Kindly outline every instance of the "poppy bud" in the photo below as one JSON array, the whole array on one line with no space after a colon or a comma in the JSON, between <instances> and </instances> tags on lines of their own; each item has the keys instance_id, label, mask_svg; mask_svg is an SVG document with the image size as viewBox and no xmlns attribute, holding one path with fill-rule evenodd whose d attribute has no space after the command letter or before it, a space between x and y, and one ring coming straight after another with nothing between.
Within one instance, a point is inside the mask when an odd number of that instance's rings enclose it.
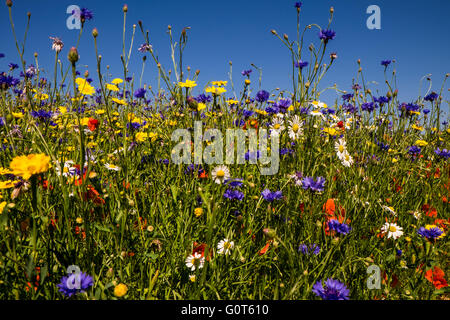
<instances>
[{"instance_id":1,"label":"poppy bud","mask_svg":"<svg viewBox=\"0 0 450 320\"><path fill-rule=\"evenodd\" d=\"M263 231L264 235L269 238L272 239L276 236L276 231L274 229L268 228L264 228Z\"/></svg>"},{"instance_id":2,"label":"poppy bud","mask_svg":"<svg viewBox=\"0 0 450 320\"><path fill-rule=\"evenodd\" d=\"M128 10L128 7L126 3L123 7L123 11L125 14Z\"/></svg>"},{"instance_id":3,"label":"poppy bud","mask_svg":"<svg viewBox=\"0 0 450 320\"><path fill-rule=\"evenodd\" d=\"M6 3L6 4L8 7L12 7L12 1L11 0L7 0Z\"/></svg>"},{"instance_id":4,"label":"poppy bud","mask_svg":"<svg viewBox=\"0 0 450 320\"><path fill-rule=\"evenodd\" d=\"M87 69L84 74L84 77L87 78L89 77L89 72Z\"/></svg>"},{"instance_id":5,"label":"poppy bud","mask_svg":"<svg viewBox=\"0 0 450 320\"><path fill-rule=\"evenodd\" d=\"M92 30L92 34L95 39L98 35L98 31L97 28L95 28Z\"/></svg>"},{"instance_id":6,"label":"poppy bud","mask_svg":"<svg viewBox=\"0 0 450 320\"><path fill-rule=\"evenodd\" d=\"M276 30L272 29L271 32L272 34L277 35L277 34Z\"/></svg>"},{"instance_id":7,"label":"poppy bud","mask_svg":"<svg viewBox=\"0 0 450 320\"><path fill-rule=\"evenodd\" d=\"M288 41L288 36L289 35L285 34L283 36L286 41Z\"/></svg>"}]
</instances>

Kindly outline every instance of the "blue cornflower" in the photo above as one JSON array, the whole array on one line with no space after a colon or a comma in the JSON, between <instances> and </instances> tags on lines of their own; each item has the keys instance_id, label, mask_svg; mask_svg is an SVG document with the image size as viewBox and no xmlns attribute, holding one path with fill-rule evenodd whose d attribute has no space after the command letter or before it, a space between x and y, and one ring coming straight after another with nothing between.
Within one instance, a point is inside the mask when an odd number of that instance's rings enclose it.
<instances>
[{"instance_id":1,"label":"blue cornflower","mask_svg":"<svg viewBox=\"0 0 450 320\"><path fill-rule=\"evenodd\" d=\"M280 155L293 154L294 152L294 150L287 148L281 148L279 151Z\"/></svg>"},{"instance_id":2,"label":"blue cornflower","mask_svg":"<svg viewBox=\"0 0 450 320\"><path fill-rule=\"evenodd\" d=\"M262 90L260 91L256 94L255 101L256 99L256 101L261 103L267 101L269 98L269 92L265 91L266 90Z\"/></svg>"},{"instance_id":3,"label":"blue cornflower","mask_svg":"<svg viewBox=\"0 0 450 320\"><path fill-rule=\"evenodd\" d=\"M317 244L313 243L314 244L302 244L300 245L298 250L302 252L303 254L308 255L312 254L317 255L320 253L320 248Z\"/></svg>"},{"instance_id":4,"label":"blue cornflower","mask_svg":"<svg viewBox=\"0 0 450 320\"><path fill-rule=\"evenodd\" d=\"M316 181L315 181L313 177L305 177L302 181L302 185L303 189L307 190L309 189L312 191L322 192L324 190L325 178L321 177L318 177Z\"/></svg>"},{"instance_id":5,"label":"blue cornflower","mask_svg":"<svg viewBox=\"0 0 450 320\"><path fill-rule=\"evenodd\" d=\"M307 115L309 112L308 108L307 107L303 107L300 109L300 113L303 114Z\"/></svg>"},{"instance_id":6,"label":"blue cornflower","mask_svg":"<svg viewBox=\"0 0 450 320\"><path fill-rule=\"evenodd\" d=\"M17 69L19 66L17 64L13 63L9 63L8 65L11 71L12 70Z\"/></svg>"},{"instance_id":7,"label":"blue cornflower","mask_svg":"<svg viewBox=\"0 0 450 320\"><path fill-rule=\"evenodd\" d=\"M211 96L208 96L202 93L198 96L193 98L198 102L201 103L205 103L213 101L212 100Z\"/></svg>"},{"instance_id":8,"label":"blue cornflower","mask_svg":"<svg viewBox=\"0 0 450 320\"><path fill-rule=\"evenodd\" d=\"M265 189L261 194L265 200L271 202L275 200L281 200L283 195L282 196L282 191L276 191L272 192L268 189Z\"/></svg>"},{"instance_id":9,"label":"blue cornflower","mask_svg":"<svg viewBox=\"0 0 450 320\"><path fill-rule=\"evenodd\" d=\"M244 198L244 194L238 190L228 189L227 189L224 194L224 198L226 198L230 200L236 200L240 201Z\"/></svg>"},{"instance_id":10,"label":"blue cornflower","mask_svg":"<svg viewBox=\"0 0 450 320\"><path fill-rule=\"evenodd\" d=\"M292 102L291 100L287 98L288 99L282 99L275 103L274 106L274 107L278 108L280 112L286 112L289 107L291 106Z\"/></svg>"},{"instance_id":11,"label":"blue cornflower","mask_svg":"<svg viewBox=\"0 0 450 320\"><path fill-rule=\"evenodd\" d=\"M408 150L408 153L412 155L415 155L420 154L421 150L421 148L417 146L410 146Z\"/></svg>"},{"instance_id":12,"label":"blue cornflower","mask_svg":"<svg viewBox=\"0 0 450 320\"><path fill-rule=\"evenodd\" d=\"M326 44L329 40L333 40L334 39L336 34L333 30L327 29L323 30L322 29L319 33L319 38L325 42Z\"/></svg>"},{"instance_id":13,"label":"blue cornflower","mask_svg":"<svg viewBox=\"0 0 450 320\"><path fill-rule=\"evenodd\" d=\"M389 97L390 98L383 96L382 96L378 97L379 98L374 97L374 102L376 102L382 105L382 104L386 103L390 103L388 102L392 99Z\"/></svg>"},{"instance_id":14,"label":"blue cornflower","mask_svg":"<svg viewBox=\"0 0 450 320\"><path fill-rule=\"evenodd\" d=\"M295 2L294 7L298 9L300 9L302 5L302 2Z\"/></svg>"},{"instance_id":15,"label":"blue cornflower","mask_svg":"<svg viewBox=\"0 0 450 320\"><path fill-rule=\"evenodd\" d=\"M52 116L52 112L50 111L43 110L39 110L37 111L32 111L31 114L33 117L37 118L42 121L43 120L47 120L51 118Z\"/></svg>"},{"instance_id":16,"label":"blue cornflower","mask_svg":"<svg viewBox=\"0 0 450 320\"><path fill-rule=\"evenodd\" d=\"M300 61L295 62L295 67L298 68L302 69L307 66L308 66L309 63L306 61L298 60Z\"/></svg>"},{"instance_id":17,"label":"blue cornflower","mask_svg":"<svg viewBox=\"0 0 450 320\"><path fill-rule=\"evenodd\" d=\"M251 69L247 70L244 70L240 73L244 76L245 76L249 77L252 71Z\"/></svg>"},{"instance_id":18,"label":"blue cornflower","mask_svg":"<svg viewBox=\"0 0 450 320\"><path fill-rule=\"evenodd\" d=\"M93 285L93 278L85 273L81 272L80 274L73 274L69 276L62 276L61 283L57 285L59 287L59 291L63 293L66 296L71 297L72 295L85 292L89 287Z\"/></svg>"},{"instance_id":19,"label":"blue cornflower","mask_svg":"<svg viewBox=\"0 0 450 320\"><path fill-rule=\"evenodd\" d=\"M352 89L356 91L362 88L359 84L354 84L352 87Z\"/></svg>"},{"instance_id":20,"label":"blue cornflower","mask_svg":"<svg viewBox=\"0 0 450 320\"><path fill-rule=\"evenodd\" d=\"M328 226L331 231L336 231L336 232L344 235L349 233L351 229L348 225L344 223L340 223L339 221L335 219L332 219L328 221Z\"/></svg>"},{"instance_id":21,"label":"blue cornflower","mask_svg":"<svg viewBox=\"0 0 450 320\"><path fill-rule=\"evenodd\" d=\"M450 151L446 149L440 150L438 147L437 149L433 151L439 156L446 159L450 158Z\"/></svg>"},{"instance_id":22,"label":"blue cornflower","mask_svg":"<svg viewBox=\"0 0 450 320\"><path fill-rule=\"evenodd\" d=\"M314 293L318 296L325 300L349 300L349 291L345 285L339 281L329 277L325 283L325 289L323 286L321 281L319 281L313 286L312 291Z\"/></svg>"},{"instance_id":23,"label":"blue cornflower","mask_svg":"<svg viewBox=\"0 0 450 320\"><path fill-rule=\"evenodd\" d=\"M244 180L240 179L229 179L225 181L225 185L226 184L231 187L234 188L238 188L243 186L243 182L242 181Z\"/></svg>"},{"instance_id":24,"label":"blue cornflower","mask_svg":"<svg viewBox=\"0 0 450 320\"><path fill-rule=\"evenodd\" d=\"M352 97L353 99L354 94L350 93L348 94L346 94L342 95L342 98L343 100L348 102Z\"/></svg>"},{"instance_id":25,"label":"blue cornflower","mask_svg":"<svg viewBox=\"0 0 450 320\"><path fill-rule=\"evenodd\" d=\"M142 53L149 52L152 48L153 47L149 44L145 43L141 45L138 49L138 51Z\"/></svg>"},{"instance_id":26,"label":"blue cornflower","mask_svg":"<svg viewBox=\"0 0 450 320\"><path fill-rule=\"evenodd\" d=\"M356 111L357 111L355 106L351 104L343 104L343 106L342 106L345 111L349 113L356 113Z\"/></svg>"},{"instance_id":27,"label":"blue cornflower","mask_svg":"<svg viewBox=\"0 0 450 320\"><path fill-rule=\"evenodd\" d=\"M137 98L143 98L145 97L146 91L144 88L140 88L138 89L134 92L134 96Z\"/></svg>"},{"instance_id":28,"label":"blue cornflower","mask_svg":"<svg viewBox=\"0 0 450 320\"><path fill-rule=\"evenodd\" d=\"M245 108L242 112L243 116L246 118L247 118L251 117L254 113L254 111L249 110L245 110Z\"/></svg>"},{"instance_id":29,"label":"blue cornflower","mask_svg":"<svg viewBox=\"0 0 450 320\"><path fill-rule=\"evenodd\" d=\"M420 108L420 106L412 103L403 103L398 106L398 109L403 112L404 111L415 112L419 110Z\"/></svg>"},{"instance_id":30,"label":"blue cornflower","mask_svg":"<svg viewBox=\"0 0 450 320\"><path fill-rule=\"evenodd\" d=\"M429 113L431 111L428 109L423 109L423 112L425 115Z\"/></svg>"},{"instance_id":31,"label":"blue cornflower","mask_svg":"<svg viewBox=\"0 0 450 320\"><path fill-rule=\"evenodd\" d=\"M426 101L430 101L431 102L437 99L440 96L437 93L433 92L424 97L425 102Z\"/></svg>"},{"instance_id":32,"label":"blue cornflower","mask_svg":"<svg viewBox=\"0 0 450 320\"><path fill-rule=\"evenodd\" d=\"M376 104L375 106L374 102L366 102L368 103L363 103L361 106L361 110L364 110L370 112L374 111L375 107L376 109Z\"/></svg>"},{"instance_id":33,"label":"blue cornflower","mask_svg":"<svg viewBox=\"0 0 450 320\"><path fill-rule=\"evenodd\" d=\"M382 65L386 67L393 61L390 60L382 60L381 62L381 66Z\"/></svg>"},{"instance_id":34,"label":"blue cornflower","mask_svg":"<svg viewBox=\"0 0 450 320\"><path fill-rule=\"evenodd\" d=\"M425 227L420 227L417 233L421 236L428 239L428 240L433 241L440 237L443 233L443 230L437 227L437 226L428 225Z\"/></svg>"},{"instance_id":35,"label":"blue cornflower","mask_svg":"<svg viewBox=\"0 0 450 320\"><path fill-rule=\"evenodd\" d=\"M82 8L80 11L80 18L83 23L86 20L91 20L93 17L93 12L86 8ZM75 9L72 13L73 15L74 13Z\"/></svg>"},{"instance_id":36,"label":"blue cornflower","mask_svg":"<svg viewBox=\"0 0 450 320\"><path fill-rule=\"evenodd\" d=\"M4 58L5 56L5 54L1 53L0 54L0 58Z\"/></svg>"}]
</instances>

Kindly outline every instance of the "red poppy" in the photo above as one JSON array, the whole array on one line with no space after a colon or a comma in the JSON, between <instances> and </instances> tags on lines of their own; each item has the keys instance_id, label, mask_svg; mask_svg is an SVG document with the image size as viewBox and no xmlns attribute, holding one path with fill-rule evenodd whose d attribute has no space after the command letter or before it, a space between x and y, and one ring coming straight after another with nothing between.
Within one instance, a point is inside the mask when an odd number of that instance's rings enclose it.
<instances>
[{"instance_id":1,"label":"red poppy","mask_svg":"<svg viewBox=\"0 0 450 320\"><path fill-rule=\"evenodd\" d=\"M445 279L445 274L443 270L436 266L432 269L429 269L425 274L425 278L429 281L434 285L436 289L440 289L448 286L447 282Z\"/></svg>"},{"instance_id":2,"label":"red poppy","mask_svg":"<svg viewBox=\"0 0 450 320\"><path fill-rule=\"evenodd\" d=\"M99 122L98 120L93 118L89 118L88 125L89 130L91 131L95 131L98 127L99 126Z\"/></svg>"},{"instance_id":3,"label":"red poppy","mask_svg":"<svg viewBox=\"0 0 450 320\"><path fill-rule=\"evenodd\" d=\"M268 250L273 240L268 240L265 246L260 250L258 254L261 255L265 254Z\"/></svg>"},{"instance_id":4,"label":"red poppy","mask_svg":"<svg viewBox=\"0 0 450 320\"><path fill-rule=\"evenodd\" d=\"M425 203L422 207L422 211L428 216L431 217L436 217L437 215L437 211L434 207L430 207L430 205L426 204Z\"/></svg>"},{"instance_id":5,"label":"red poppy","mask_svg":"<svg viewBox=\"0 0 450 320\"><path fill-rule=\"evenodd\" d=\"M203 257L204 257L206 249L208 248L209 249L206 243L200 243L194 242L193 247L192 255L194 255L196 253L200 254L202 258ZM205 258L208 262L212 256L212 252L213 251L209 250L209 256Z\"/></svg>"}]
</instances>

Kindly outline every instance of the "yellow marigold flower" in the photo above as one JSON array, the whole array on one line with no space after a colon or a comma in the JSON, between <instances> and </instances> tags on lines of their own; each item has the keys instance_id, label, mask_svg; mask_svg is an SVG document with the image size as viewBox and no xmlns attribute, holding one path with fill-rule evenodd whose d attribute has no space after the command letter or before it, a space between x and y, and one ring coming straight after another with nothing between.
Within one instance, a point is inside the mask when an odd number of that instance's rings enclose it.
<instances>
[{"instance_id":1,"label":"yellow marigold flower","mask_svg":"<svg viewBox=\"0 0 450 320\"><path fill-rule=\"evenodd\" d=\"M180 82L177 84L181 87L188 88L192 88L196 86L197 86L196 82L188 79L187 78L185 82Z\"/></svg>"},{"instance_id":2,"label":"yellow marigold flower","mask_svg":"<svg viewBox=\"0 0 450 320\"><path fill-rule=\"evenodd\" d=\"M197 107L197 111L200 111L206 108L206 105L203 103L198 103Z\"/></svg>"},{"instance_id":3,"label":"yellow marigold flower","mask_svg":"<svg viewBox=\"0 0 450 320\"><path fill-rule=\"evenodd\" d=\"M239 104L239 101L237 100L232 99L228 99L227 102L229 105L238 104Z\"/></svg>"},{"instance_id":4,"label":"yellow marigold flower","mask_svg":"<svg viewBox=\"0 0 450 320\"><path fill-rule=\"evenodd\" d=\"M49 96L47 94L41 93L36 93L33 97L34 99L39 100L43 100L48 99Z\"/></svg>"},{"instance_id":5,"label":"yellow marigold flower","mask_svg":"<svg viewBox=\"0 0 450 320\"><path fill-rule=\"evenodd\" d=\"M200 207L194 209L194 213L196 217L201 217L199 216L203 215L203 209Z\"/></svg>"},{"instance_id":6,"label":"yellow marigold flower","mask_svg":"<svg viewBox=\"0 0 450 320\"><path fill-rule=\"evenodd\" d=\"M149 135L148 135L151 140L151 142L154 142L158 137L158 135L156 133L152 132L150 132Z\"/></svg>"},{"instance_id":7,"label":"yellow marigold flower","mask_svg":"<svg viewBox=\"0 0 450 320\"><path fill-rule=\"evenodd\" d=\"M115 84L115 85L123 83L123 80L120 78L116 78L112 80L111 83Z\"/></svg>"},{"instance_id":8,"label":"yellow marigold flower","mask_svg":"<svg viewBox=\"0 0 450 320\"><path fill-rule=\"evenodd\" d=\"M245 84L248 85L252 82L248 79L245 79Z\"/></svg>"},{"instance_id":9,"label":"yellow marigold flower","mask_svg":"<svg viewBox=\"0 0 450 320\"><path fill-rule=\"evenodd\" d=\"M410 114L413 114L420 115L420 112L418 111L409 111Z\"/></svg>"},{"instance_id":10,"label":"yellow marigold flower","mask_svg":"<svg viewBox=\"0 0 450 320\"><path fill-rule=\"evenodd\" d=\"M0 175L11 174L13 173L9 170L9 169L1 167L0 168Z\"/></svg>"},{"instance_id":11,"label":"yellow marigold flower","mask_svg":"<svg viewBox=\"0 0 450 320\"><path fill-rule=\"evenodd\" d=\"M83 219L81 217L77 217L76 219L76 223L81 224L83 223Z\"/></svg>"},{"instance_id":12,"label":"yellow marigold flower","mask_svg":"<svg viewBox=\"0 0 450 320\"><path fill-rule=\"evenodd\" d=\"M227 91L226 90L226 89L221 87L217 87L211 86L212 87L207 87L205 90L206 93L212 93L214 95L219 95Z\"/></svg>"},{"instance_id":13,"label":"yellow marigold flower","mask_svg":"<svg viewBox=\"0 0 450 320\"><path fill-rule=\"evenodd\" d=\"M412 128L419 131L423 131L424 128L420 126L418 126L414 124L410 127Z\"/></svg>"},{"instance_id":14,"label":"yellow marigold flower","mask_svg":"<svg viewBox=\"0 0 450 320\"><path fill-rule=\"evenodd\" d=\"M398 159L397 158L393 158L392 161L392 163L394 163L398 162Z\"/></svg>"},{"instance_id":15,"label":"yellow marigold flower","mask_svg":"<svg viewBox=\"0 0 450 320\"><path fill-rule=\"evenodd\" d=\"M259 114L262 115L268 115L268 113L264 110L255 109L254 111Z\"/></svg>"},{"instance_id":16,"label":"yellow marigold flower","mask_svg":"<svg viewBox=\"0 0 450 320\"><path fill-rule=\"evenodd\" d=\"M14 118L19 118L19 119L24 117L24 114L21 112L19 112L15 113L17 112L13 112L11 113Z\"/></svg>"},{"instance_id":17,"label":"yellow marigold flower","mask_svg":"<svg viewBox=\"0 0 450 320\"><path fill-rule=\"evenodd\" d=\"M89 121L90 118L88 117L83 117L81 120L81 125L86 126L88 125Z\"/></svg>"},{"instance_id":18,"label":"yellow marigold flower","mask_svg":"<svg viewBox=\"0 0 450 320\"><path fill-rule=\"evenodd\" d=\"M135 134L136 141L140 142L144 142L148 138L148 134L144 132L139 132Z\"/></svg>"},{"instance_id":19,"label":"yellow marigold flower","mask_svg":"<svg viewBox=\"0 0 450 320\"><path fill-rule=\"evenodd\" d=\"M8 180L4 181L0 181L0 189L6 189L13 188L14 186L19 180L14 181Z\"/></svg>"},{"instance_id":20,"label":"yellow marigold flower","mask_svg":"<svg viewBox=\"0 0 450 320\"><path fill-rule=\"evenodd\" d=\"M94 112L98 115L101 115L105 113L106 111L103 109L99 109Z\"/></svg>"},{"instance_id":21,"label":"yellow marigold flower","mask_svg":"<svg viewBox=\"0 0 450 320\"><path fill-rule=\"evenodd\" d=\"M119 90L119 89L116 85L107 83L106 86L107 89L111 91L118 92Z\"/></svg>"},{"instance_id":22,"label":"yellow marigold flower","mask_svg":"<svg viewBox=\"0 0 450 320\"><path fill-rule=\"evenodd\" d=\"M417 140L415 143L415 145L423 147L428 145L428 143L426 141L422 140Z\"/></svg>"},{"instance_id":23,"label":"yellow marigold flower","mask_svg":"<svg viewBox=\"0 0 450 320\"><path fill-rule=\"evenodd\" d=\"M127 293L128 289L126 285L122 283L116 285L114 289L114 295L117 297L122 297Z\"/></svg>"},{"instance_id":24,"label":"yellow marigold flower","mask_svg":"<svg viewBox=\"0 0 450 320\"><path fill-rule=\"evenodd\" d=\"M10 168L14 175L22 177L24 180L28 180L32 175L42 173L47 171L51 166L50 161L50 157L42 153L43 154L32 154L25 156L18 156L13 159L10 164Z\"/></svg>"},{"instance_id":25,"label":"yellow marigold flower","mask_svg":"<svg viewBox=\"0 0 450 320\"><path fill-rule=\"evenodd\" d=\"M71 146L69 146L65 149L69 152L76 150L75 149L75 147Z\"/></svg>"},{"instance_id":26,"label":"yellow marigold flower","mask_svg":"<svg viewBox=\"0 0 450 320\"><path fill-rule=\"evenodd\" d=\"M294 111L294 106L292 105L290 105L287 110L290 111Z\"/></svg>"},{"instance_id":27,"label":"yellow marigold flower","mask_svg":"<svg viewBox=\"0 0 450 320\"><path fill-rule=\"evenodd\" d=\"M7 203L8 202L4 201L0 203L0 215L2 213L4 209L7 204Z\"/></svg>"},{"instance_id":28,"label":"yellow marigold flower","mask_svg":"<svg viewBox=\"0 0 450 320\"><path fill-rule=\"evenodd\" d=\"M65 114L67 111L67 107L61 106L58 108L60 113L63 114Z\"/></svg>"},{"instance_id":29,"label":"yellow marigold flower","mask_svg":"<svg viewBox=\"0 0 450 320\"><path fill-rule=\"evenodd\" d=\"M113 97L112 100L117 103L121 105L126 105L127 103L125 100L121 100Z\"/></svg>"}]
</instances>

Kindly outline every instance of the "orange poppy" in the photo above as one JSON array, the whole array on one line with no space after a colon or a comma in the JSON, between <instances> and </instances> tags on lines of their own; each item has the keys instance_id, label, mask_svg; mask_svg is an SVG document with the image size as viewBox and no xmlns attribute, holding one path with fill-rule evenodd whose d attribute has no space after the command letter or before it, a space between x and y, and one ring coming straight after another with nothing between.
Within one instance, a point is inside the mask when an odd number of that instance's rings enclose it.
<instances>
[{"instance_id":1,"label":"orange poppy","mask_svg":"<svg viewBox=\"0 0 450 320\"><path fill-rule=\"evenodd\" d=\"M425 278L429 281L434 285L436 289L440 289L448 286L448 285L445 279L445 274L443 270L436 266L432 269L429 269L425 274Z\"/></svg>"}]
</instances>

